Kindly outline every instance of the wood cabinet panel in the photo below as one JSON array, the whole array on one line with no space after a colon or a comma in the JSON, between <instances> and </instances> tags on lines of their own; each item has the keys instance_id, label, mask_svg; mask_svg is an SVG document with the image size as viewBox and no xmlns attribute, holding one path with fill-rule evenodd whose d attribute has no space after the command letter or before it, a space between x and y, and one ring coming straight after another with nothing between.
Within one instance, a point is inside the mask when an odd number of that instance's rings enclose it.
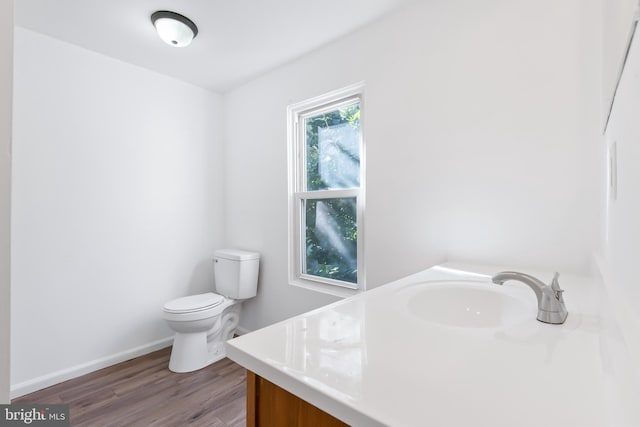
<instances>
[{"instance_id":1,"label":"wood cabinet panel","mask_svg":"<svg viewBox=\"0 0 640 427\"><path fill-rule=\"evenodd\" d=\"M247 427L342 427L348 425L314 406L263 378L250 371L247 371Z\"/></svg>"}]
</instances>

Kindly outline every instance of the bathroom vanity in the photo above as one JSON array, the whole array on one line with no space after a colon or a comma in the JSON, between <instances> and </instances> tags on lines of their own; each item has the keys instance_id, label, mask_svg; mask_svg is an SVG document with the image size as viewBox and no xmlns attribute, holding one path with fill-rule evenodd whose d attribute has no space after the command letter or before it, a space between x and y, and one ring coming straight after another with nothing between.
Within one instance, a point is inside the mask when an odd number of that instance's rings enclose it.
<instances>
[{"instance_id":1,"label":"bathroom vanity","mask_svg":"<svg viewBox=\"0 0 640 427\"><path fill-rule=\"evenodd\" d=\"M563 325L551 325L536 321L537 303L533 291L521 283L510 281L501 286L491 283L491 276L505 268L447 264L426 270L372 290L236 338L227 342L227 356L248 369L247 426L279 425L428 426L563 426L599 427L612 425L610 400L606 395L607 375L600 345L601 329L593 282L588 278L560 274L569 316ZM551 280L553 272L526 271L546 282Z\"/></svg>"}]
</instances>

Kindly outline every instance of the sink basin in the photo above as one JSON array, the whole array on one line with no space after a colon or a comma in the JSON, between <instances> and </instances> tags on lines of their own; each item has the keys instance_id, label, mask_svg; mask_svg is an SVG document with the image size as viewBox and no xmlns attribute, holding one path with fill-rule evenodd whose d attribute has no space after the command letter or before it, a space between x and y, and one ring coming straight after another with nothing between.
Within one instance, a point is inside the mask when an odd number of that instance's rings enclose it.
<instances>
[{"instance_id":1,"label":"sink basin","mask_svg":"<svg viewBox=\"0 0 640 427\"><path fill-rule=\"evenodd\" d=\"M438 282L426 282L410 285L397 292L397 296L408 314L425 321L440 325L463 328L500 328L529 320L536 321L535 295L523 295L533 300L529 303L519 295L513 295L503 288L488 282L476 281L440 281Z\"/></svg>"}]
</instances>

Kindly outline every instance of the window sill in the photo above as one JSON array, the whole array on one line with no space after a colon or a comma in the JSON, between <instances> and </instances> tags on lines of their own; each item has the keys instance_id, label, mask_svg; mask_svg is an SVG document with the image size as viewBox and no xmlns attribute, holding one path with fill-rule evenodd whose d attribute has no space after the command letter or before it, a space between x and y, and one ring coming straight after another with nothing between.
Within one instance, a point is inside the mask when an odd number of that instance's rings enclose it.
<instances>
[{"instance_id":1,"label":"window sill","mask_svg":"<svg viewBox=\"0 0 640 427\"><path fill-rule=\"evenodd\" d=\"M290 285L313 291L322 293L342 298L347 298L356 295L363 291L359 289L353 289L311 281L300 279L296 280L290 280L289 283Z\"/></svg>"}]
</instances>

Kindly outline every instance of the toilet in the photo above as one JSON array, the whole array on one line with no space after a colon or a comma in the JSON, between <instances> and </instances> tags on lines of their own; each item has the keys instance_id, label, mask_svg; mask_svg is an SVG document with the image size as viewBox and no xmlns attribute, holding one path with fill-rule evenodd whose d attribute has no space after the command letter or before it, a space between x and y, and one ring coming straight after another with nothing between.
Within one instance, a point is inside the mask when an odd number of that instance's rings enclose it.
<instances>
[{"instance_id":1,"label":"toilet","mask_svg":"<svg viewBox=\"0 0 640 427\"><path fill-rule=\"evenodd\" d=\"M238 324L242 301L256 296L260 255L258 253L234 249L225 249L214 252L214 269L216 293L211 292L183 297L167 302L163 309L163 316L175 334L169 365L171 371L180 373L198 370L225 357L225 342L232 337Z\"/></svg>"}]
</instances>

